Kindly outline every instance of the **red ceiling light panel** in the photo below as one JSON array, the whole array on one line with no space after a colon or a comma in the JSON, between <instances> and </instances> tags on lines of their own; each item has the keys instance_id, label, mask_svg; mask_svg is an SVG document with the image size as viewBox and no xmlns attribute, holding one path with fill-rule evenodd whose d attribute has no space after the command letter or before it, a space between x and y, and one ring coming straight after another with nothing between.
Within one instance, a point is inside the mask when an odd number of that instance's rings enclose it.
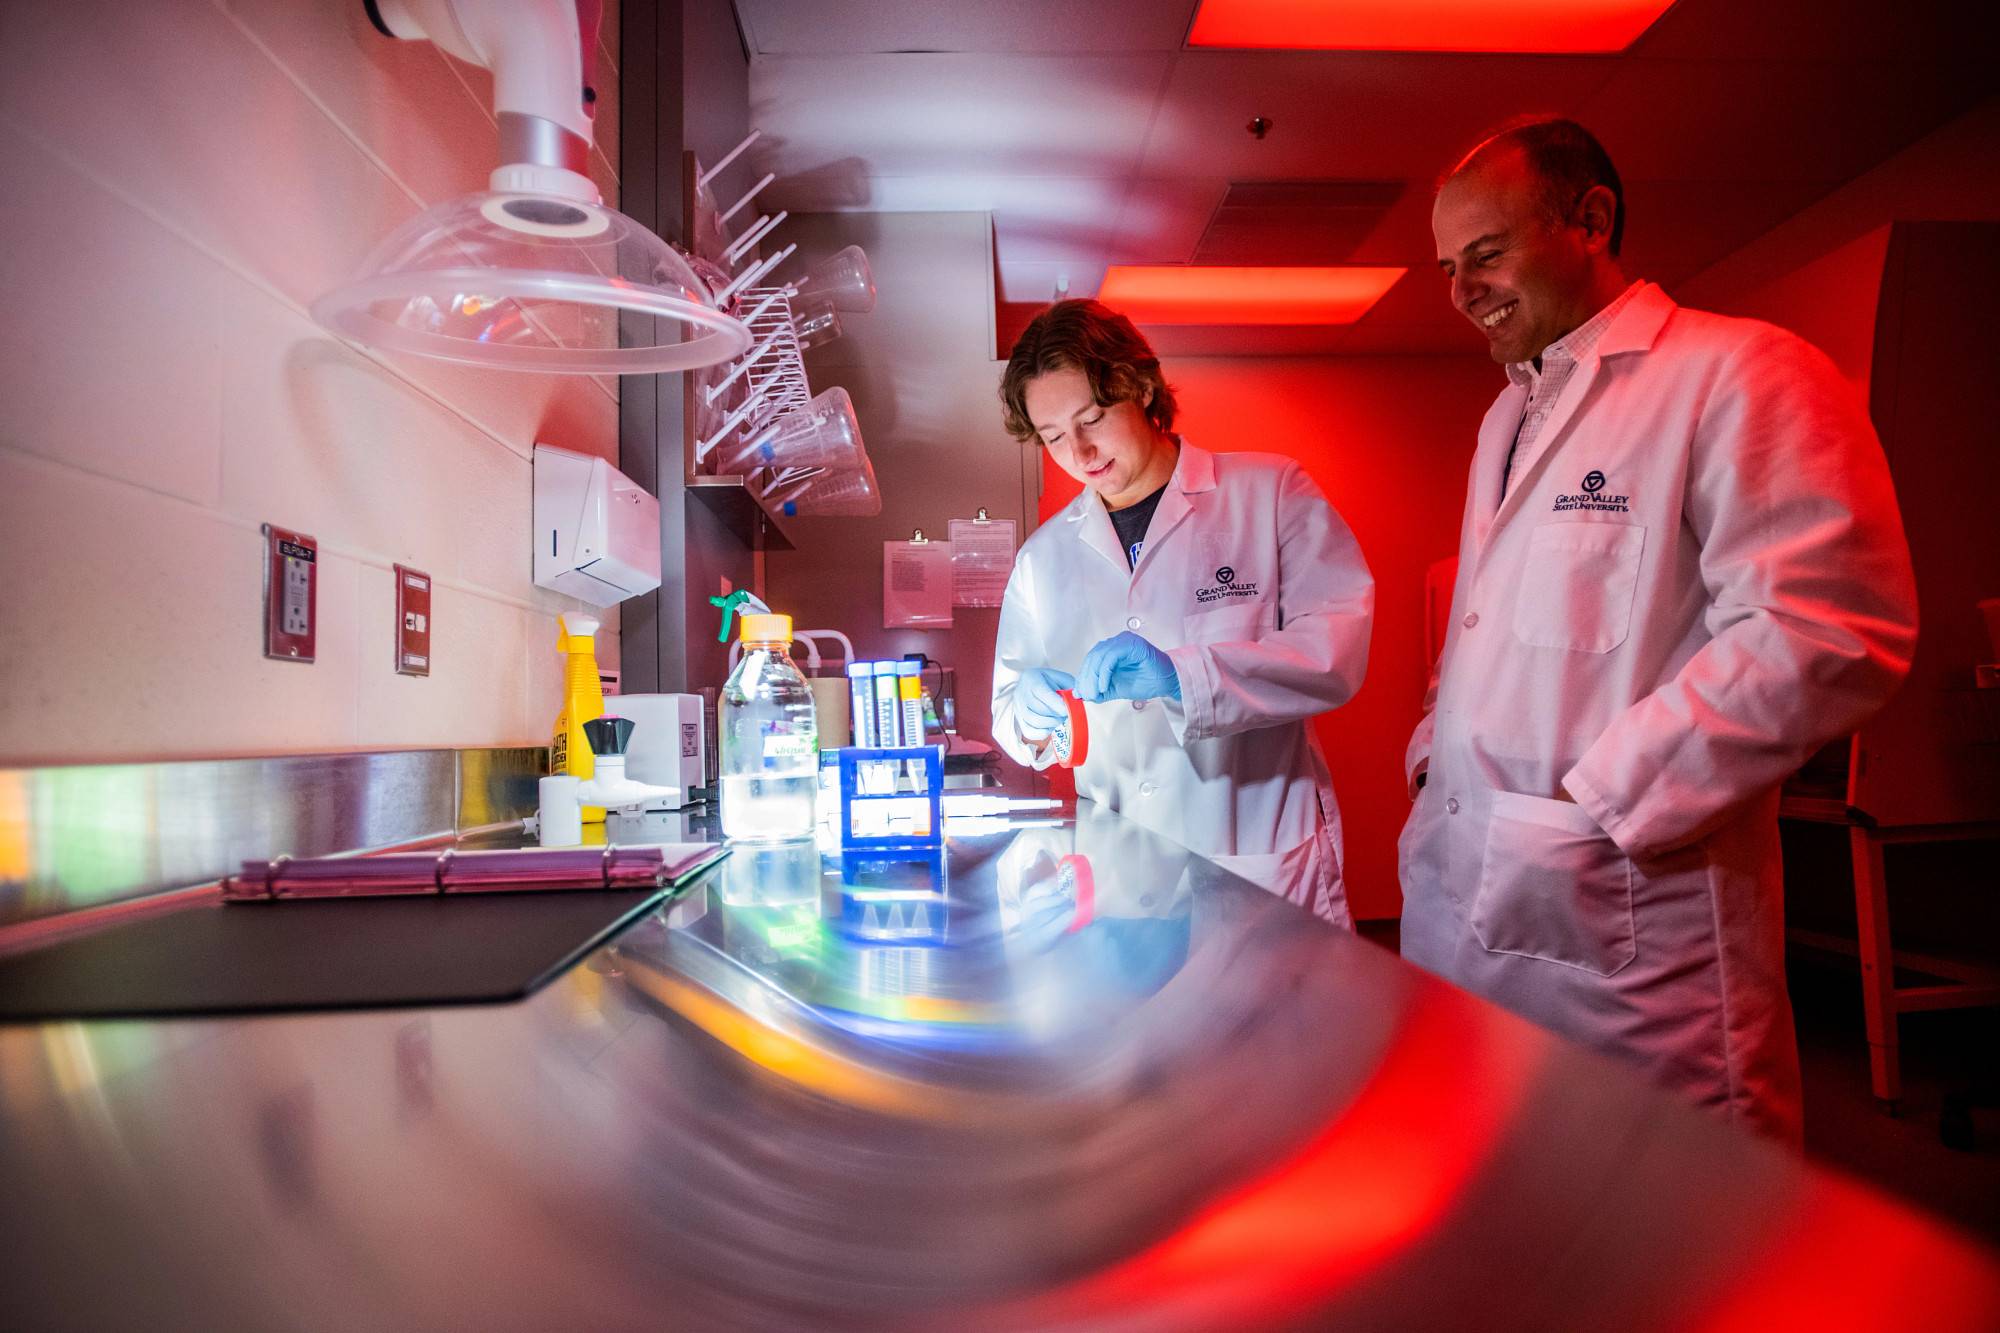
<instances>
[{"instance_id":1,"label":"red ceiling light panel","mask_svg":"<svg viewBox=\"0 0 2000 1333\"><path fill-rule=\"evenodd\" d=\"M1352 323L1366 313L1407 270L1402 267L1359 267L1141 266L1111 265L1099 290L1099 300L1141 324L1198 325L1335 325Z\"/></svg>"},{"instance_id":2,"label":"red ceiling light panel","mask_svg":"<svg viewBox=\"0 0 2000 1333\"><path fill-rule=\"evenodd\" d=\"M1583 54L1621 52L1646 31L1671 5L1674 0L1202 0L1188 37L1188 46L1230 48Z\"/></svg>"}]
</instances>

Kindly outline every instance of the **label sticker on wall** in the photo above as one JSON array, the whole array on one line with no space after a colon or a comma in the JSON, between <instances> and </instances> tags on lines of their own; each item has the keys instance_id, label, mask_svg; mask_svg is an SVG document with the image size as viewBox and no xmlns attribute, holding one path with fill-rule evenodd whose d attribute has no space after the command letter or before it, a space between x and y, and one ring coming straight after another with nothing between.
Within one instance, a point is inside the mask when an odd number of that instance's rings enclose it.
<instances>
[{"instance_id":1,"label":"label sticker on wall","mask_svg":"<svg viewBox=\"0 0 2000 1333\"><path fill-rule=\"evenodd\" d=\"M394 566L397 593L396 600L397 648L395 669L398 674L426 676L430 673L431 645L432 582L430 575L399 565Z\"/></svg>"}]
</instances>

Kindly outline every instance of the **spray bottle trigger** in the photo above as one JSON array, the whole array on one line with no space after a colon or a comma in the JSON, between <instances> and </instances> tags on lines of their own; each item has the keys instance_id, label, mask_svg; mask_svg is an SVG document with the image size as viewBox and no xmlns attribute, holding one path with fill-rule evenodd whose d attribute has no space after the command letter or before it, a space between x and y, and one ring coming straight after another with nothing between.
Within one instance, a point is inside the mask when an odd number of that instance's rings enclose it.
<instances>
[{"instance_id":1,"label":"spray bottle trigger","mask_svg":"<svg viewBox=\"0 0 2000 1333\"><path fill-rule=\"evenodd\" d=\"M768 613L770 608L749 589L739 589L725 596L710 596L708 602L722 611L718 642L726 643L730 640L733 618L747 604L750 610Z\"/></svg>"},{"instance_id":2,"label":"spray bottle trigger","mask_svg":"<svg viewBox=\"0 0 2000 1333\"><path fill-rule=\"evenodd\" d=\"M720 609L722 613L717 642L728 643L730 636L733 619L742 601L748 595L746 590L739 590L726 596L712 596L708 598L710 604Z\"/></svg>"}]
</instances>

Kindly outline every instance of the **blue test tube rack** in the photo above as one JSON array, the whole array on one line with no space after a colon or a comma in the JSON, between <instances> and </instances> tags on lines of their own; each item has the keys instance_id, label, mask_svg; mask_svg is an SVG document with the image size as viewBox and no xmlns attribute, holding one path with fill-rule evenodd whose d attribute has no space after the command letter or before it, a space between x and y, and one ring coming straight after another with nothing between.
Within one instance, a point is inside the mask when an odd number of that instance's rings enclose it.
<instances>
[{"instance_id":1,"label":"blue test tube rack","mask_svg":"<svg viewBox=\"0 0 2000 1333\"><path fill-rule=\"evenodd\" d=\"M842 747L838 752L840 813L839 830L842 847L898 847L943 845L943 745L899 747ZM854 814L857 808L884 801L912 802L925 801L928 805L927 834L918 835L898 833L882 834L855 834ZM893 773L922 771L924 788L923 792L893 791L876 793L860 790L861 765L889 762Z\"/></svg>"}]
</instances>

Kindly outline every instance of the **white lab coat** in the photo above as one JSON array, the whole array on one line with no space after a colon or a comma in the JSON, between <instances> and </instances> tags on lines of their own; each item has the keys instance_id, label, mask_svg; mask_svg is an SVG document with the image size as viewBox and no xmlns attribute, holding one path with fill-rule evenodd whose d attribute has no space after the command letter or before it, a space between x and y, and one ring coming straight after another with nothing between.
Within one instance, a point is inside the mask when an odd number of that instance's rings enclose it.
<instances>
[{"instance_id":1,"label":"white lab coat","mask_svg":"<svg viewBox=\"0 0 2000 1333\"><path fill-rule=\"evenodd\" d=\"M1349 700L1363 678L1373 609L1373 581L1351 532L1296 463L1274 455L1210 453L1183 442L1177 466L1153 516L1139 563L1131 570L1103 502L1088 490L1023 543L1005 593L997 638L992 717L995 740L1017 761L1045 769L1053 752L1038 759L1017 728L1012 693L1022 670L1043 665L1074 673L1096 642L1129 628L1168 652L1181 682L1182 699L1090 703L1087 761L1075 771L1078 792L1341 925L1351 924L1340 877L1340 824L1331 778L1309 723L1314 715Z\"/></svg>"},{"instance_id":2,"label":"white lab coat","mask_svg":"<svg viewBox=\"0 0 2000 1333\"><path fill-rule=\"evenodd\" d=\"M1510 385L1485 417L1472 467L1450 623L1429 711L1408 747L1408 777L1429 769L1400 843L1405 958L1558 1031L1633 1062L1663 1083L1772 1135L1797 1140L1801 1113L1797 1055L1784 973L1776 788L1815 748L1853 728L1885 700L1907 670L1915 639L1915 584L1882 447L1825 356L1774 326L1683 309L1649 284L1615 317L1500 496L1502 464L1524 410L1526 391Z\"/></svg>"}]
</instances>

